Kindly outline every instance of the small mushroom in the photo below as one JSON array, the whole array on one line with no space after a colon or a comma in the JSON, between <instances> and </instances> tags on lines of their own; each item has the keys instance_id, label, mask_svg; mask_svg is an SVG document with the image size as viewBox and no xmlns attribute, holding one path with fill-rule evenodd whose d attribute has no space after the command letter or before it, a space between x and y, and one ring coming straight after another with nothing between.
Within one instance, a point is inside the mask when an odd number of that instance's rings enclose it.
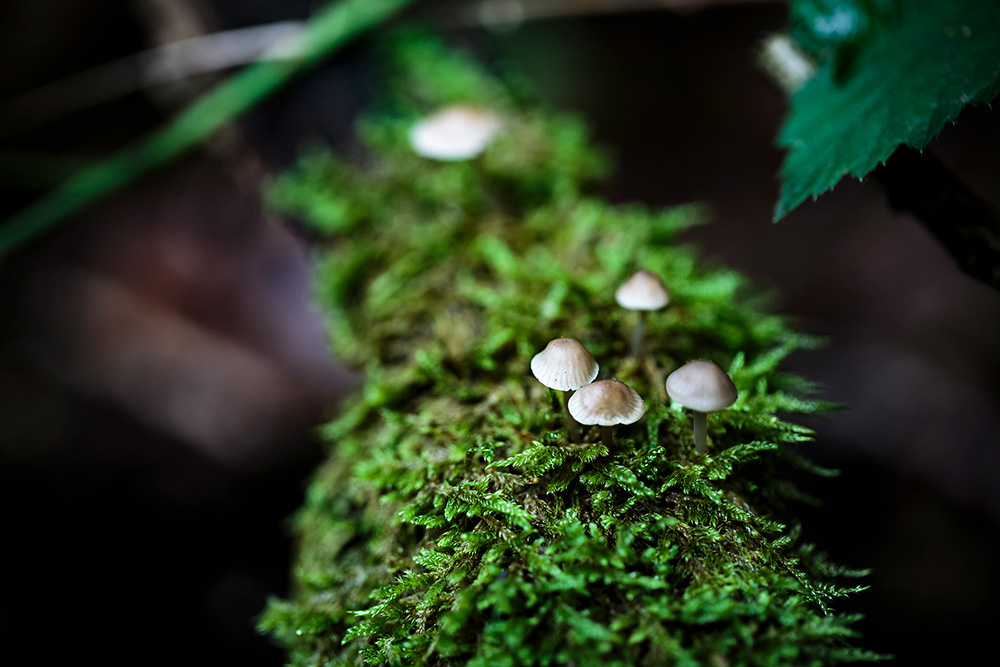
<instances>
[{"instance_id":1,"label":"small mushroom","mask_svg":"<svg viewBox=\"0 0 1000 667\"><path fill-rule=\"evenodd\" d=\"M419 121L410 131L409 138L411 146L416 153L427 158L442 161L457 161L470 159L479 155L493 138L501 126L501 119L497 114L487 109L469 106L451 106L442 109Z\"/></svg>"},{"instance_id":2,"label":"small mushroom","mask_svg":"<svg viewBox=\"0 0 1000 667\"><path fill-rule=\"evenodd\" d=\"M566 417L568 435L571 442L576 442L579 438L579 425L568 410L568 403L574 391L592 382L598 374L599 367L593 357L579 342L572 338L558 338L549 342L543 351L535 355L531 360L530 369L537 380L547 387L564 392L564 412Z\"/></svg>"},{"instance_id":3,"label":"small mushroom","mask_svg":"<svg viewBox=\"0 0 1000 667\"><path fill-rule=\"evenodd\" d=\"M613 436L611 427L618 424L630 424L639 420L645 412L645 403L638 393L626 384L616 379L609 379L591 383L579 389L568 401L568 408L571 415L582 424L592 425L596 424L601 425L602 443L610 449L613 445Z\"/></svg>"},{"instance_id":4,"label":"small mushroom","mask_svg":"<svg viewBox=\"0 0 1000 667\"><path fill-rule=\"evenodd\" d=\"M671 399L692 410L694 414L694 438L697 453L703 454L707 452L707 421L708 413L719 411L731 406L737 399L738 393L731 379L722 369L711 361L695 360L689 362L669 375L666 380L666 390Z\"/></svg>"},{"instance_id":5,"label":"small mushroom","mask_svg":"<svg viewBox=\"0 0 1000 667\"><path fill-rule=\"evenodd\" d=\"M652 310L658 310L668 305L670 298L669 293L659 276L647 270L640 270L619 287L615 294L616 302L625 309L639 311L639 321L632 335L630 356L638 359L645 328L648 312Z\"/></svg>"}]
</instances>

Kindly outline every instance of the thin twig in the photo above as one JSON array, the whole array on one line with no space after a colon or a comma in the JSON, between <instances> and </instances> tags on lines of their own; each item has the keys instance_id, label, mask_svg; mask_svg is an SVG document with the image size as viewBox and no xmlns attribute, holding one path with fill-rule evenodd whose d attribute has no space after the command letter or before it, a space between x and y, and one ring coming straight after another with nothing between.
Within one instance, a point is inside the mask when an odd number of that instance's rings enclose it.
<instances>
[{"instance_id":1,"label":"thin twig","mask_svg":"<svg viewBox=\"0 0 1000 667\"><path fill-rule=\"evenodd\" d=\"M0 137L42 126L55 120L143 89L170 83L197 75L232 68L263 59L282 59L282 54L268 51L302 30L304 22L285 21L277 23L227 31L180 40L91 68L51 82L10 99L0 106Z\"/></svg>"},{"instance_id":2,"label":"thin twig","mask_svg":"<svg viewBox=\"0 0 1000 667\"><path fill-rule=\"evenodd\" d=\"M481 0L477 2L464 3L461 7L449 6L429 10L423 15L442 27L454 28L484 27L490 29L509 29L526 22L584 16L631 13L663 10L681 12L693 12L713 6L748 4L774 4L778 0Z\"/></svg>"}]
</instances>

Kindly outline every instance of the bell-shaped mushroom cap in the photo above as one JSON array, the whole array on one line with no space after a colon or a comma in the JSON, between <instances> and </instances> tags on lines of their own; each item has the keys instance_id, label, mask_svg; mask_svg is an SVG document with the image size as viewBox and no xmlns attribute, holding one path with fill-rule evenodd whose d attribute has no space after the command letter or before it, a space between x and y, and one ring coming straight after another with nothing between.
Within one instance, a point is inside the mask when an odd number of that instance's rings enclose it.
<instances>
[{"instance_id":1,"label":"bell-shaped mushroom cap","mask_svg":"<svg viewBox=\"0 0 1000 667\"><path fill-rule=\"evenodd\" d=\"M619 287L615 294L616 301L624 308L631 310L657 310L669 304L669 294L661 279L654 273L644 270L640 270Z\"/></svg>"},{"instance_id":2,"label":"bell-shaped mushroom cap","mask_svg":"<svg viewBox=\"0 0 1000 667\"><path fill-rule=\"evenodd\" d=\"M500 117L491 110L467 106L451 106L440 110L418 122L410 131L409 138L413 150L423 157L444 161L455 161L473 158L482 152L501 126Z\"/></svg>"},{"instance_id":3,"label":"bell-shaped mushroom cap","mask_svg":"<svg viewBox=\"0 0 1000 667\"><path fill-rule=\"evenodd\" d=\"M545 349L533 357L530 365L533 375L546 387L562 391L575 390L592 382L600 369L592 356L579 342L572 338L559 338L549 342Z\"/></svg>"},{"instance_id":4,"label":"bell-shaped mushroom cap","mask_svg":"<svg viewBox=\"0 0 1000 667\"><path fill-rule=\"evenodd\" d=\"M573 418L582 424L608 426L634 423L642 417L645 411L645 403L638 393L626 384L616 379L609 379L588 384L575 392L568 402L568 409Z\"/></svg>"},{"instance_id":5,"label":"bell-shaped mushroom cap","mask_svg":"<svg viewBox=\"0 0 1000 667\"><path fill-rule=\"evenodd\" d=\"M734 383L722 369L711 361L703 360L695 360L689 362L669 375L666 380L666 390L671 399L692 410L708 413L722 410L730 406L736 401L738 394Z\"/></svg>"}]
</instances>

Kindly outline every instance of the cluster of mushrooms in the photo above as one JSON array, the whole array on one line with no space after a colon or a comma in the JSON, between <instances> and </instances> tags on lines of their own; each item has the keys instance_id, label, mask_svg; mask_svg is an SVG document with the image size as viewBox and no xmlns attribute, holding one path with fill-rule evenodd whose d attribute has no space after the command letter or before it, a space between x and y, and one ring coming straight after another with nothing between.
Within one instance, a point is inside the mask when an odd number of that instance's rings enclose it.
<instances>
[{"instance_id":1,"label":"cluster of mushrooms","mask_svg":"<svg viewBox=\"0 0 1000 667\"><path fill-rule=\"evenodd\" d=\"M557 338L531 360L531 372L545 386L565 393L564 408L569 441L580 441L580 424L601 426L603 443L610 448L613 444L612 426L619 424L632 424L645 414L645 402L631 387L617 379L595 381L599 371L598 363L579 342L571 338ZM441 161L457 161L473 159L480 154L495 137L503 124L499 115L488 109L465 105L445 107L422 119L411 128L409 139L413 151L425 158ZM666 380L666 391L671 399L692 410L694 414L694 438L697 453L704 454L707 450L707 414L730 407L737 398L736 388L726 373L711 361L694 360L674 371ZM615 299L623 308L638 311L640 319L631 337L630 356L638 360L649 312L664 308L669 302L669 294L660 278L652 272L639 270L616 291Z\"/></svg>"},{"instance_id":2,"label":"cluster of mushrooms","mask_svg":"<svg viewBox=\"0 0 1000 667\"><path fill-rule=\"evenodd\" d=\"M558 338L548 343L544 350L533 357L530 366L533 374L545 387L564 392L564 408L569 442L578 442L580 438L579 425L600 425L603 444L610 449L613 445L612 427L619 424L630 424L639 420L645 412L645 402L635 390L618 379L596 380L600 368L591 354L574 338ZM677 369L667 377L665 385L669 398L693 411L695 448L700 455L707 452L707 414L728 408L737 400L737 391L730 377L712 361L694 360ZM669 303L669 294L659 277L649 271L639 271L616 291L616 300L623 308L639 311L639 321L632 338L631 351L633 358L639 356L646 320L650 311L661 309Z\"/></svg>"}]
</instances>

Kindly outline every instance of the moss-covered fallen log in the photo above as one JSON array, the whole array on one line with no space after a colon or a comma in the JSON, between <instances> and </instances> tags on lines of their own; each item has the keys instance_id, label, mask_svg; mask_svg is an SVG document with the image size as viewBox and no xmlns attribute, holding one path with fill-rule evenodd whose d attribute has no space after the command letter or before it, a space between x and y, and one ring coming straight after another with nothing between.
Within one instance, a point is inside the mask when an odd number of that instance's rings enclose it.
<instances>
[{"instance_id":1,"label":"moss-covered fallen log","mask_svg":"<svg viewBox=\"0 0 1000 667\"><path fill-rule=\"evenodd\" d=\"M513 87L432 41L405 37L388 49L385 110L360 125L368 154L357 166L323 152L310 153L274 190L274 204L329 236L317 262L317 295L330 316L331 341L340 357L365 371L366 382L340 418L323 429L331 455L316 475L294 524L300 541L292 599L272 601L260 624L288 647L293 665L818 665L873 658L850 644L852 618L830 611L836 598L853 591L839 579L847 574L799 542L787 503L802 495L775 472L788 464L811 467L797 451L811 432L775 415L816 411L824 406L807 398L810 385L778 370L787 354L814 341L791 330L783 318L760 311L741 276L705 266L692 249L676 243L677 232L704 221L705 210L692 204L654 213L640 206L613 206L586 194L605 169L579 121L545 111ZM569 442L560 398L531 377L529 362L554 337L579 339L601 365L601 378L617 377L638 391L647 406L641 421L618 429L612 448L602 444L598 427L583 430L582 442ZM457 102L489 108L502 117L502 129L480 157L439 163L414 154L406 134L417 117ZM690 359L710 359L728 371L739 391L736 403L710 420L708 453L695 453L689 412L668 400L665 376ZM672 295L669 306L648 316L641 360L629 358L629 340L639 316L616 305L614 290L638 268L660 275Z\"/></svg>"}]
</instances>

